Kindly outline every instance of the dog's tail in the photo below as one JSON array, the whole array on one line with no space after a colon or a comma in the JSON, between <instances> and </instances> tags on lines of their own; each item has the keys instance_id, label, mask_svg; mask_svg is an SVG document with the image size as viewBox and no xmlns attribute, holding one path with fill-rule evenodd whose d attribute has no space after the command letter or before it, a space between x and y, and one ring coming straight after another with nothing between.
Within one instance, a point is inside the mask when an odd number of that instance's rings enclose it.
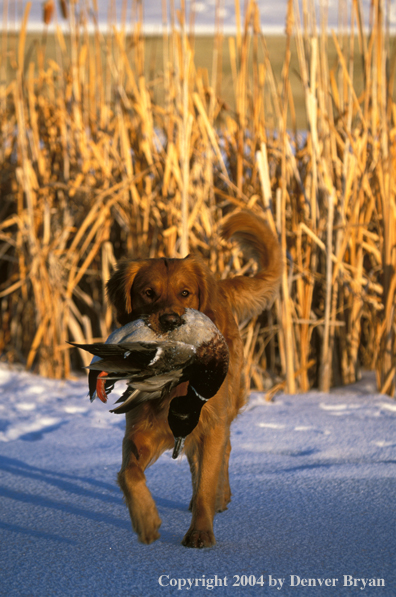
<instances>
[{"instance_id":1,"label":"dog's tail","mask_svg":"<svg viewBox=\"0 0 396 597\"><path fill-rule=\"evenodd\" d=\"M254 277L239 276L219 281L221 289L226 293L239 320L259 314L271 303L279 287L282 271L282 258L280 246L277 239L266 222L261 218L248 211L242 211L230 216L225 222L220 231L221 236L226 240L233 238L248 257L253 257L258 264L259 270Z\"/></svg>"}]
</instances>

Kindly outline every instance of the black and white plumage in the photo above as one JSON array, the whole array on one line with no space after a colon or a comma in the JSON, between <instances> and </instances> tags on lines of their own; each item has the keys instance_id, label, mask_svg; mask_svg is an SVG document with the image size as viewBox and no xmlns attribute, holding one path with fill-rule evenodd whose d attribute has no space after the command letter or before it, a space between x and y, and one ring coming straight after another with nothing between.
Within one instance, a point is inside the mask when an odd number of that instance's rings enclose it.
<instances>
[{"instance_id":1,"label":"black and white plumage","mask_svg":"<svg viewBox=\"0 0 396 597\"><path fill-rule=\"evenodd\" d=\"M95 355L89 367L89 389L91 401L98 396L104 403L117 380L127 380L127 389L116 403L122 403L111 411L118 414L127 412L145 401L161 398L164 394L183 382L189 381L187 395L175 397L170 404L168 422L175 439L174 458L181 452L185 438L197 425L203 404L218 392L228 372L229 352L225 339L212 321L201 312L191 309L186 309L184 314L180 316L180 324L164 333L154 332L149 316L144 316L114 331L104 343L82 344L72 344Z\"/></svg>"}]
</instances>

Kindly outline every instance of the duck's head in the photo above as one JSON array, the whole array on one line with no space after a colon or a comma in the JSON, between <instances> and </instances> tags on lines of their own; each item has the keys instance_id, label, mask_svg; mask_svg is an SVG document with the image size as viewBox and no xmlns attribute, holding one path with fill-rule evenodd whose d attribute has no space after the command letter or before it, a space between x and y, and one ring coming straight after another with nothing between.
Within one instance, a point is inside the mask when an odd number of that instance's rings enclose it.
<instances>
[{"instance_id":1,"label":"duck's head","mask_svg":"<svg viewBox=\"0 0 396 597\"><path fill-rule=\"evenodd\" d=\"M207 400L200 396L193 387L189 383L187 395L175 397L170 404L168 416L168 423L175 439L175 443L172 458L176 459L182 451L184 446L185 438L195 429L198 424L202 408L206 404Z\"/></svg>"}]
</instances>

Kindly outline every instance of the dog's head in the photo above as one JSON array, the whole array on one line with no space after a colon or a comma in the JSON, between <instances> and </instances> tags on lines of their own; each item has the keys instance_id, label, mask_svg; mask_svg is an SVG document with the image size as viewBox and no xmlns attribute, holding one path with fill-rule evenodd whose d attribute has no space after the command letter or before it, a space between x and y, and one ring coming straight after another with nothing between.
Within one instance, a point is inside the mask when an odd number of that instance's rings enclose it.
<instances>
[{"instance_id":1,"label":"dog's head","mask_svg":"<svg viewBox=\"0 0 396 597\"><path fill-rule=\"evenodd\" d=\"M120 263L118 269L107 283L107 290L109 298L116 309L118 321L123 325L142 315L153 315L152 320L156 321L157 332L165 332L181 324L180 316L184 314L186 308L192 308L203 312L213 319L210 304L216 285L212 274L199 257L190 255L183 259L169 259L163 258L135 261L125 260Z\"/></svg>"}]
</instances>

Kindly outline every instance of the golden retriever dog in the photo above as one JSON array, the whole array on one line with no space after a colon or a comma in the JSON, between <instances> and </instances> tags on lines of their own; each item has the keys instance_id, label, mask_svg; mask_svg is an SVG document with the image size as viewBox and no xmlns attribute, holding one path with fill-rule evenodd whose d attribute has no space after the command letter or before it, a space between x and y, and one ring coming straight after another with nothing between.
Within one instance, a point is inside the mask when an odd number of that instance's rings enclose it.
<instances>
[{"instance_id":1,"label":"golden retriever dog","mask_svg":"<svg viewBox=\"0 0 396 597\"><path fill-rule=\"evenodd\" d=\"M259 314L271 303L278 289L282 268L281 251L277 240L264 220L247 210L229 216L221 230L221 236L225 239L233 238L249 256L253 256L259 265L255 277L241 276L218 281L199 256L189 255L183 259L160 258L144 260L123 260L107 284L108 295L117 312L118 320L122 326L144 314L152 316L159 331L164 332L177 324L186 307L201 311L211 319L222 333L229 347L230 360L228 374L219 391L203 407L198 425L186 439L184 448L191 470L193 491L190 507L192 514L191 524L182 541L183 546L201 548L215 545L213 522L215 513L225 511L231 498L228 469L231 448L230 437L230 425L246 401L242 375L243 365L243 346L236 319L243 319ZM133 528L141 542L148 544L158 539L161 522L155 503L146 484L145 469L157 460L164 451L173 448L174 439L167 420L170 402L174 397L186 394L187 382L180 385L161 399L148 401L126 413L126 430L123 442L122 465L117 478L129 510Z\"/></svg>"}]
</instances>

